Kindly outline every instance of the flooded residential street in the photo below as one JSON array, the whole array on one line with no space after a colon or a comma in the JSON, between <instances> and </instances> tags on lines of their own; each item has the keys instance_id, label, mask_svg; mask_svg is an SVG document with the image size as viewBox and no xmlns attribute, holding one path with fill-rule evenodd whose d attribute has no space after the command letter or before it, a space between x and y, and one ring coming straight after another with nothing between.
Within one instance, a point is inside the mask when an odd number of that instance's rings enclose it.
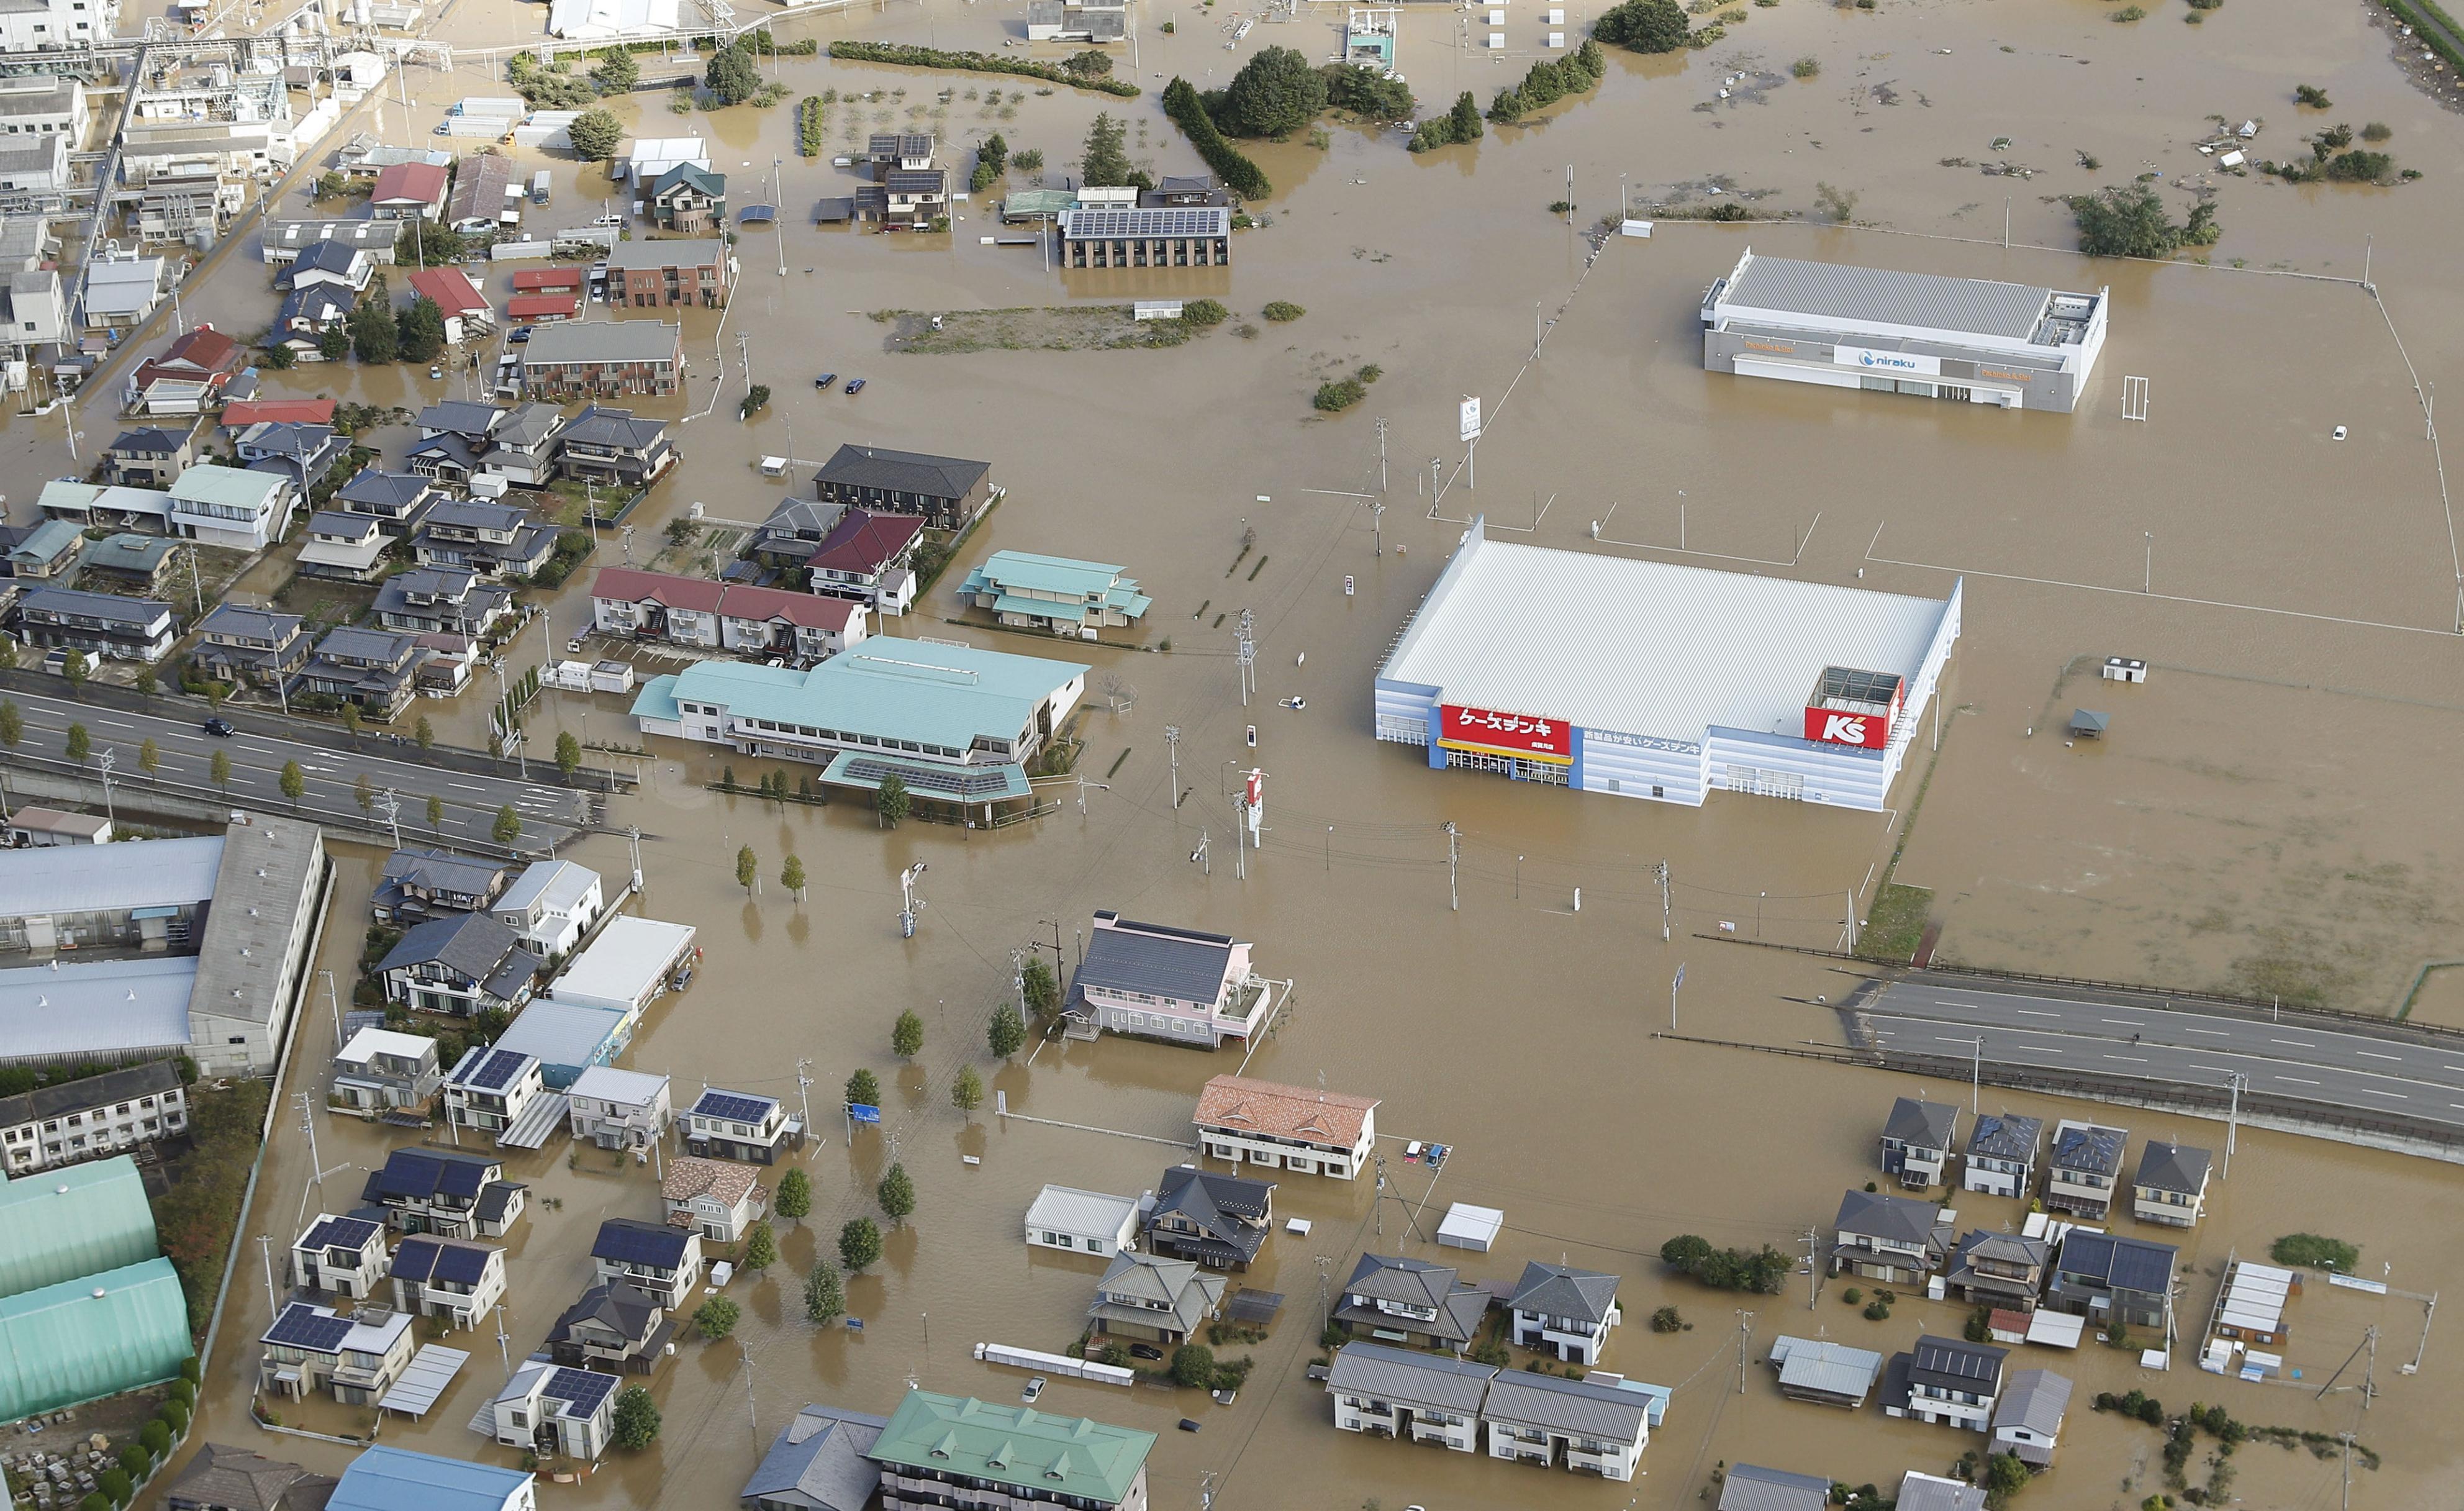
<instances>
[{"instance_id":1,"label":"flooded residential street","mask_svg":"<svg viewBox=\"0 0 2464 1511\"><path fill-rule=\"evenodd\" d=\"M1913 1297L1869 1322L1833 1282L1746 1298L1670 1276L1657 1253L1676 1233L1801 1254L1848 1190L1881 1178L1875 1138L1895 1096L1967 1100L1957 1085L1665 1037L1833 1047L1848 972L1736 938L1832 949L1903 842L1896 880L1931 889L1947 961L2396 1011L2422 963L2456 957L2455 818L2438 787L2464 734L2455 543L2414 382L2462 390L2457 112L2410 83L2371 11L2240 0L2188 27L2177 5L2120 25L2101 6L1783 1L1690 56L1633 57L1544 122L1412 158L1397 134L1347 126L1254 153L1278 189L1223 270L1045 274L1034 248L996 247L985 195L942 237L814 230L804 208L853 181L794 149L790 108L677 117L650 94L622 103L629 131L707 133L742 203L778 156L783 230L745 232L732 307L686 314L688 394L640 409L677 417L685 461L635 521L638 554L686 510L758 522L785 489L756 463L863 442L985 458L1007 492L957 564L1004 548L1118 562L1156 602L1136 646L1081 645L953 624L952 578L890 632L1091 663L1079 774L1048 817L991 833L710 792L724 767L750 785L763 764L661 739L608 821L643 830L644 914L694 924L705 956L691 988L654 1007L625 1065L799 1102L809 1061L814 1214L781 1226L781 1264L729 1287L747 1314L735 1339L685 1342L651 1382L667 1422L659 1445L539 1493L544 1507L721 1506L803 1402L886 1412L907 1384L1006 1402L1024 1378L970 1358L978 1342L1067 1349L1101 1269L1023 1246L1020 1219L1045 1182L1134 1195L1175 1163L1198 1087L1242 1059L1110 1038L990 1061L982 1029L1029 944L1077 946L1093 910L1236 935L1298 995L1248 1073L1378 1098L1388 1188L1287 1176L1275 1203L1312 1231L1276 1233L1243 1283L1285 1303L1238 1400L1055 1380L1039 1406L1155 1431L1154 1504L1235 1510L1700 1507L1720 1465L1757 1461L1857 1484L1946 1470L1977 1440L1947 1429L1783 1401L1763 1360L1782 1333L1892 1352L1964 1324L1966 1308ZM1487 780L1372 739L1371 677L1475 513L1508 540L1937 596L1965 582L1965 624L1931 730L1879 815L1719 793L1696 810ZM2393 1511L2453 1500L2464 1342L2412 1298L2463 1288L2453 1166L2249 1127L2195 1232L2116 1226L2184 1246L2183 1331L2204 1322L2226 1261L2299 1231L2353 1241L2386 1297L2312 1284L2293 1314L2294 1385L2232 1381L2098 1344L2014 1354L2079 1382L2057 1463L2017 1503L2035 1511L2136 1507L2163 1487L2160 1433L2086 1406L2102 1389L2222 1404L2245 1423L2355 1435L2384 1465L2352 1471L2351 1505ZM1336 1433L1311 1360L1324 1299L1364 1250L1459 1262L1478 1281L1560 1259L1622 1277L1608 1368L1676 1390L1631 1485ZM2112 335L2078 414L2013 413L1704 374L1698 303L1749 244L1756 252L2112 292ZM1098 107L1131 121L1130 156L1169 173L1199 165L1155 100L1164 75L1217 88L1258 45L1331 50L1328 7L1224 47L1220 14L1181 6L1141 18L1138 100L1035 93L1035 82L783 58L792 93L908 91L832 109L827 140L921 120L964 174L964 143L995 126L1061 183ZM205 1435L338 1472L345 1447L258 1433L244 1418L266 1306L255 1242L340 1210L405 1132L319 1115L322 1195L294 1118L277 1118L203 1399ZM659 1212L651 1173L556 1143L508 1162L534 1200L511 1244L505 1349L517 1362L585 1286L597 1221ZM873 315L1203 296L1231 307L1226 324L1165 350L892 354ZM2080 260L2060 196L2154 172L2216 192L2214 266ZM2418 182L2385 189L2232 177L2195 151L2215 112L2277 155L2327 122L2383 121ZM895 1157L915 1178L918 1210L848 1293L860 1334L806 1322L800 1278ZM1405 11L1401 61L1426 114L1521 77L1533 24L1518 20L1507 62L1457 46L1457 11ZM998 49L1022 6L862 8L799 33ZM2255 1508L2338 1505L2342 1459L2252 1442L2231 1493ZM511 1463L464 1425L505 1371L485 1334L436 1412L384 1441ZM268 390L417 408L461 384L357 365L266 374ZM275 301L251 248L184 292L185 316L253 333ZM1854 197L1852 226L1684 223L1653 207L1751 194L1754 212L1812 215L1818 185ZM323 960L348 983L377 855L343 845ZM637 744L620 697L549 693L533 733ZM21 497L69 466L56 414L0 432ZM450 78L414 69L407 142L493 78L472 52ZM465 51L531 36L537 9L476 4L445 23ZM1428 1234L1455 1199L1506 1211L1493 1253L1438 1250ZM320 1100L331 1033L318 992L283 1091ZM1266 772L1264 846L1235 862L1234 772ZM600 167L517 157L556 171L559 224L611 195ZM515 653L535 661L588 616L585 570ZM1105 1132L957 1112L948 1086L971 1063L1014 1112ZM889 1087L883 1127L848 1134L838 1087L862 1067ZM2118 1107L2109 1121L2222 1150L2218 1124ZM1321 416L1312 389L1367 363L1384 369L1364 406ZM1257 621L1258 693L1243 706L1225 616ZM441 739L483 744L484 698L431 711ZM630 867L622 835L598 833L566 853L615 880ZM1477 488L1455 435L1462 395L1486 401ZM2017 1230L2022 1203L1966 1194L1960 1226ZM1587 242L1624 191L1655 234ZM1998 1092L1984 1110L2085 1116L2086 1104ZM2113 713L2102 747L2064 744L2074 705ZM898 874L919 860L926 909L901 939ZM776 397L752 425L733 419L747 364ZM890 1054L891 1022L912 1007L927 1027L913 1061ZM2144 688L2096 682L2107 655L2150 661ZM2343 1364L2378 1328L2370 1407ZM2122 376L2150 379L2150 419L2120 418ZM331 1403L286 1419L322 1432L364 1430ZM1401 1157L1412 1139L1454 1147L1441 1175ZM77 410L91 449L112 429L99 396ZM813 390L819 371L869 379L861 396ZM777 879L789 853L812 878L801 903ZM2420 1015L2464 1023L2437 977ZM2325 88L2331 111L2296 111L2296 82ZM733 878L747 844L764 878L751 897Z\"/></svg>"}]
</instances>

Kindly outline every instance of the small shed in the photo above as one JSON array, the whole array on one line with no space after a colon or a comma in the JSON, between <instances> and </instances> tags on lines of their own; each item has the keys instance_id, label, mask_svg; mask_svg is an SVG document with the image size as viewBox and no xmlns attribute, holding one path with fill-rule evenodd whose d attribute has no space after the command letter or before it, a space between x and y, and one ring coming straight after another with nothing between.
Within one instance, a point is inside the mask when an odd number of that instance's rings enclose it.
<instances>
[{"instance_id":1,"label":"small shed","mask_svg":"<svg viewBox=\"0 0 2464 1511\"><path fill-rule=\"evenodd\" d=\"M2101 674L2102 679L2134 683L2145 683L2147 678L2147 663L2143 659L2117 656L2107 656L2102 665Z\"/></svg>"},{"instance_id":2,"label":"small shed","mask_svg":"<svg viewBox=\"0 0 2464 1511\"><path fill-rule=\"evenodd\" d=\"M2108 726L2110 716L2101 712L2078 707L2070 717L2068 728L2074 738L2102 740Z\"/></svg>"},{"instance_id":3,"label":"small shed","mask_svg":"<svg viewBox=\"0 0 2464 1511\"><path fill-rule=\"evenodd\" d=\"M1133 307L1134 321L1141 322L1158 320L1177 320L1182 318L1184 311L1184 301L1177 300L1135 300Z\"/></svg>"},{"instance_id":4,"label":"small shed","mask_svg":"<svg viewBox=\"0 0 2464 1511\"><path fill-rule=\"evenodd\" d=\"M1436 1232L1439 1245L1482 1253L1488 1253L1503 1225L1505 1213L1500 1210L1456 1202L1451 1208Z\"/></svg>"},{"instance_id":5,"label":"small shed","mask_svg":"<svg viewBox=\"0 0 2464 1511\"><path fill-rule=\"evenodd\" d=\"M855 202L853 196L828 196L818 199L813 211L815 224L847 224L854 219Z\"/></svg>"}]
</instances>

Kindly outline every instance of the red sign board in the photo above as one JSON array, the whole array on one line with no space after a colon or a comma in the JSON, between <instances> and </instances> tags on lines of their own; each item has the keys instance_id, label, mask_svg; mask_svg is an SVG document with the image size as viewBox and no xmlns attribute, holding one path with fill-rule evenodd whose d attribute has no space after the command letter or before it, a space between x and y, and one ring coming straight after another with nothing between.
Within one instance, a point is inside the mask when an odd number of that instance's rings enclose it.
<instances>
[{"instance_id":1,"label":"red sign board","mask_svg":"<svg viewBox=\"0 0 2464 1511\"><path fill-rule=\"evenodd\" d=\"M1886 748L1895 710L1884 712L1846 711L1809 706L1805 708L1804 738L1809 741L1877 749Z\"/></svg>"},{"instance_id":2,"label":"red sign board","mask_svg":"<svg viewBox=\"0 0 2464 1511\"><path fill-rule=\"evenodd\" d=\"M1571 760L1572 728L1563 722L1543 717L1441 703L1441 738L1444 741L1517 752L1562 761Z\"/></svg>"}]
</instances>

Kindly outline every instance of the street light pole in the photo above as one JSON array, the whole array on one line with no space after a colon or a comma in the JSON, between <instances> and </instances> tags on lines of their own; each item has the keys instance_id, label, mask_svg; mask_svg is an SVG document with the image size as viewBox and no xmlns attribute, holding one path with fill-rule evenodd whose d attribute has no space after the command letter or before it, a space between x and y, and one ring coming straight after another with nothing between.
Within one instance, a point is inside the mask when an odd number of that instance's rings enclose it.
<instances>
[{"instance_id":1,"label":"street light pole","mask_svg":"<svg viewBox=\"0 0 2464 1511\"><path fill-rule=\"evenodd\" d=\"M107 818L116 832L116 813L112 798L113 782L112 774L116 767L116 753L106 747L98 757L98 765L106 804Z\"/></svg>"}]
</instances>

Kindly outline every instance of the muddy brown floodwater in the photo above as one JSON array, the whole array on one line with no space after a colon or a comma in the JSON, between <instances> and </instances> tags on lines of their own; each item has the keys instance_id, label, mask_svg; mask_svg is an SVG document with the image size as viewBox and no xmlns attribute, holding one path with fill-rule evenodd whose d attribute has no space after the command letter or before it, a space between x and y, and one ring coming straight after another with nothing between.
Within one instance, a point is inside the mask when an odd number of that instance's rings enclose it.
<instances>
[{"instance_id":1,"label":"muddy brown floodwater","mask_svg":"<svg viewBox=\"0 0 2464 1511\"><path fill-rule=\"evenodd\" d=\"M1061 1349L1079 1334L1097 1269L1024 1251L1018 1220L1042 1183L1145 1190L1176 1156L1159 1143L956 1113L946 1087L972 1061L1019 1113L1173 1140L1201 1081L1240 1060L1111 1040L990 1065L980 1032L1023 946L1099 909L1239 934L1300 996L1252 1073L1382 1097L1391 1190L1295 1178L1277 1196L1313 1233L1275 1235L1247 1282L1287 1299L1238 1403L1054 1382L1043 1405L1155 1430L1155 1503L1248 1508L1698 1506L1719 1464L1755 1461L1858 1482L1946 1468L1973 1441L1945 1430L1783 1403L1759 1363L1738 1373L1739 1299L1667 1278L1655 1253L1675 1233L1796 1250L1876 1168L1874 1137L1892 1096L1947 1085L1653 1037L1681 962L1686 1033L1739 1041L1836 1043L1839 975L1806 958L1695 939L1724 921L1776 941L1829 945L1891 854L1922 761L1881 818L1733 796L1681 810L1439 773L1370 738L1369 678L1474 509L1537 543L1938 594L1965 574L1968 628L1947 681L1944 750L1898 879L1933 888L1947 949L1971 962L2202 985L2292 982L2337 1005L2387 1010L2422 959L2453 957L2453 819L2435 798L2463 704L2453 536L2413 385L2455 377L2458 124L2395 65L2393 38L2360 5L2237 2L2189 28L2169 3L2130 26L2087 3L1831 6L1785 0L1693 56L1634 59L1546 122L1414 160L1389 132L1259 147L1279 190L1221 272L1047 276L1032 250L987 247L980 202L941 240L815 232L802 207L849 182L824 158L781 165L782 231L745 234L734 307L684 317L693 365L682 450L636 541L686 510L758 520L781 491L754 459L868 441L988 457L1010 494L965 553L1011 547L1119 561L1155 597L1150 651L1052 646L1137 689L1133 712L1085 716L1087 805L994 835L713 795L714 751L662 742L614 820L645 829L646 911L702 930L703 972L653 1011L627 1065L789 1098L811 1062L818 1205L768 1276L738 1280L739 1338L684 1346L653 1383L667 1420L660 1445L542 1495L551 1506L718 1506L803 1401L886 1411L907 1382L1005 1400L1022 1379L971 1361L979 1340ZM1609 1367L1677 1391L1631 1486L1340 1434L1305 1374L1320 1297L1364 1248L1440 1256L1421 1236L1454 1198L1504 1208L1508 1229L1472 1278L1560 1257L1624 1277ZM1698 296L1749 244L1761 251L2113 291L2113 338L2078 415L2013 414L1704 375L1693 327ZM2464 1345L2424 1322L2421 1303L2312 1287L2286 1352L2310 1389L2140 1370L2132 1352L2021 1350L2080 1385L2058 1464L2021 1502L2046 1511L2135 1506L2161 1486L2158 1434L2083 1409L2098 1389L2223 1403L2243 1421L2360 1435L2385 1467L2354 1474L2353 1505L2409 1509L2452 1500ZM2404 1293L2459 1287L2450 1167L2247 1130L2206 1222L2185 1239L2189 1327L2207 1312L2224 1261L2295 1230L2342 1235ZM787 59L792 91L908 91L832 110L826 140L910 121L1044 150L1057 183L1098 107L1131 122L1130 154L1168 172L1198 166L1155 101L1159 73L1218 85L1258 45L1332 48L1329 8L1222 47L1221 14L1183 6L1142 18L1137 100L1037 95L1035 82ZM1226 327L1163 351L890 355L869 310L1001 307L1208 293L1235 310ZM539 1198L512 1245L508 1348L527 1352L586 1281L596 1221L657 1211L649 1172L555 1148L511 1162ZM2212 185L2225 233L2207 267L2081 262L2057 197L2145 173ZM2264 121L2264 156L2336 120L2390 123L2389 151L2429 178L2384 191L2218 176L2194 148L2210 114ZM797 1281L889 1164L893 1138L920 1207L849 1295L863 1334L804 1323ZM1706 201L1708 183L1803 214L1826 184L1878 228L1677 225L1586 259L1577 230L1617 202ZM243 1414L266 1298L244 1255L205 1397L209 1434L338 1470L344 1449L253 1432ZM1750 1357L1784 1330L1895 1351L1961 1313L1908 1300L1884 1322L1797 1286L1751 1300ZM1425 103L1491 92L1529 66L1458 49L1455 13L1406 11L1402 64ZM645 134L706 130L740 187L794 149L787 110L681 117L648 96L622 108ZM807 33L994 48L1023 13L1013 5L861 11ZM303 1141L280 1127L245 1233L287 1240L307 1205L351 1206L356 1170L315 1193ZM2232 1491L2254 1507L2336 1504L2338 1463L2252 1444ZM463 1426L503 1369L486 1337L442 1406L386 1441L509 1462ZM274 306L261 266L232 256L184 293L187 315L253 331ZM271 389L415 406L458 384L346 367L272 375ZM1268 771L1265 846L1234 877L1226 780L1252 760ZM469 56L385 120L423 140L442 102L495 84ZM2110 703L2115 738L2091 753L2031 730L2061 700ZM886 1127L848 1138L827 1110L858 1066L891 1086ZM321 965L348 971L373 859L352 855ZM527 35L537 11L478 3L446 23L464 50ZM63 470L59 422L15 419L2 438L24 479ZM1385 373L1359 411L1328 419L1308 403L1322 377L1373 362ZM1248 607L1260 624L1260 698L1242 708L1223 614ZM623 727L621 700L553 694L546 720L600 740ZM2379 1398L2311 1393L2376 1325ZM2063 673L2112 653L2149 658L2158 678L2122 698ZM1455 399L1488 401L1479 489L1456 478ZM1034 640L943 623L946 594L893 630L1033 653ZM584 218L611 190L597 168L556 162L558 217ZM394 1140L327 1118L323 1158L372 1166ZM914 940L898 938L896 874L924 859L927 908ZM310 1012L288 1091L319 1089L329 1030ZM778 397L751 427L732 422L741 352ZM2216 1144L2213 1124L2124 1109L2132 1132ZM929 1035L913 1064L889 1055L890 1021L912 1006ZM1457 1147L1441 1179L1396 1157L1405 1138ZM2118 419L2121 375L2151 378L2150 422ZM1967 1196L1962 1223L2015 1228L2016 1204ZM1460 911L1447 908L1446 822L1464 833ZM621 876L623 841L599 835L572 853ZM1675 876L1676 941L1659 938L1661 860ZM1180 807L1165 780L1164 726L1182 729ZM811 390L816 370L870 379L860 399ZM747 898L731 868L748 843L771 880ZM774 880L791 852L814 878L801 904ZM565 634L587 609L579 583L551 607ZM1996 1104L2047 1117L2081 1109L2018 1093ZM1309 313L1241 335L1273 299ZM2326 88L2334 110L2297 112L2295 82ZM1550 214L1573 166L1575 226ZM2441 972L2423 1011L2455 1013ZM475 705L438 724L474 739Z\"/></svg>"}]
</instances>

